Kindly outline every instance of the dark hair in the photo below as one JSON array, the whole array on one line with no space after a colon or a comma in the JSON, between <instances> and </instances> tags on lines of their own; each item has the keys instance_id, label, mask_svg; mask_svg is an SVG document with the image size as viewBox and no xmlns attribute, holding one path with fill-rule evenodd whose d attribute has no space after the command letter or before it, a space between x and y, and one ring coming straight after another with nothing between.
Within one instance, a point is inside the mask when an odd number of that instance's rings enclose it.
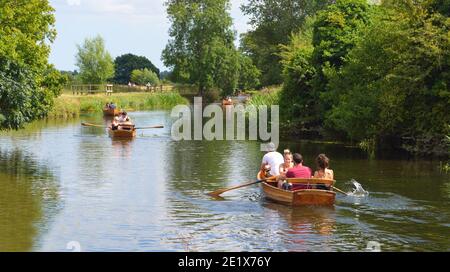
<instances>
[{"instance_id":1,"label":"dark hair","mask_svg":"<svg viewBox=\"0 0 450 272\"><path fill-rule=\"evenodd\" d=\"M303 158L301 154L296 153L293 155L293 159L296 164L300 164L303 163Z\"/></svg>"},{"instance_id":2,"label":"dark hair","mask_svg":"<svg viewBox=\"0 0 450 272\"><path fill-rule=\"evenodd\" d=\"M320 154L317 158L316 160L317 164L317 166L321 169L325 169L329 167L329 161L330 161L328 157L324 154Z\"/></svg>"},{"instance_id":3,"label":"dark hair","mask_svg":"<svg viewBox=\"0 0 450 272\"><path fill-rule=\"evenodd\" d=\"M127 115L127 112L123 111L122 114L123 115Z\"/></svg>"}]
</instances>

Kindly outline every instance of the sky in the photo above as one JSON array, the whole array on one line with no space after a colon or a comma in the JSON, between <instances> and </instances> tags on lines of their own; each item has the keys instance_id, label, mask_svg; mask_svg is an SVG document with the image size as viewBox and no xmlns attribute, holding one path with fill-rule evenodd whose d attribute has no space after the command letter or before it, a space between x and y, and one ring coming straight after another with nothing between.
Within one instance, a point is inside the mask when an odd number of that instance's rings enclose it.
<instances>
[{"instance_id":1,"label":"sky","mask_svg":"<svg viewBox=\"0 0 450 272\"><path fill-rule=\"evenodd\" d=\"M164 4L165 0L50 0L51 4L55 9L57 37L52 46L52 50L49 61L59 70L73 71L77 68L75 64L76 44L82 44L85 38L92 38L99 34L105 39L106 47L114 58L123 54L130 53L146 57L162 70L166 69L161 59L161 54L169 39L168 32L170 25ZM240 6L247 0L231 0L231 16L233 17L234 27L238 34L244 33L250 28L247 23L249 19L240 12Z\"/></svg>"}]
</instances>

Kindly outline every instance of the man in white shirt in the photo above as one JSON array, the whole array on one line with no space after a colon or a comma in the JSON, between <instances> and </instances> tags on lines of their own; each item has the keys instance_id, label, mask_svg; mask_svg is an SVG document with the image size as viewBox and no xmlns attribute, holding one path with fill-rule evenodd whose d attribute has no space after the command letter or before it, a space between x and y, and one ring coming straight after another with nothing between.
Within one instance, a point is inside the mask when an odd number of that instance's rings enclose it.
<instances>
[{"instance_id":1,"label":"man in white shirt","mask_svg":"<svg viewBox=\"0 0 450 272\"><path fill-rule=\"evenodd\" d=\"M284 159L283 155L277 152L276 149L275 144L271 143L269 144L268 145L268 152L263 158L261 168L264 172L266 166L269 165L270 167L270 174L273 176L279 176L280 174L279 169L281 164L284 163Z\"/></svg>"}]
</instances>

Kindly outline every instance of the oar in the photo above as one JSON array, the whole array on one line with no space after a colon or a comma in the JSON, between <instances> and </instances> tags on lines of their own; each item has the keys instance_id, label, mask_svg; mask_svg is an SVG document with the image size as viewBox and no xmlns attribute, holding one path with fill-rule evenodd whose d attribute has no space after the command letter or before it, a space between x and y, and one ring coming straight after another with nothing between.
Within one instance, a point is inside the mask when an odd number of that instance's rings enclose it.
<instances>
[{"instance_id":1,"label":"oar","mask_svg":"<svg viewBox=\"0 0 450 272\"><path fill-rule=\"evenodd\" d=\"M155 129L164 128L164 126L160 125L161 126L157 126L145 127L137 127L136 129L140 130L145 129Z\"/></svg>"},{"instance_id":2,"label":"oar","mask_svg":"<svg viewBox=\"0 0 450 272\"><path fill-rule=\"evenodd\" d=\"M348 193L345 192L341 190L340 189L333 186L332 185L332 189L334 189L334 190L347 196L348 196Z\"/></svg>"},{"instance_id":3,"label":"oar","mask_svg":"<svg viewBox=\"0 0 450 272\"><path fill-rule=\"evenodd\" d=\"M97 125L88 123L82 123L82 126L91 127L108 128L106 127L101 125Z\"/></svg>"},{"instance_id":4,"label":"oar","mask_svg":"<svg viewBox=\"0 0 450 272\"><path fill-rule=\"evenodd\" d=\"M276 177L271 177L271 178L260 180L253 182L237 186L229 188L220 189L210 193L208 193L208 195L214 197L218 197L222 194L226 192L242 188L261 183L267 181L276 179Z\"/></svg>"}]
</instances>

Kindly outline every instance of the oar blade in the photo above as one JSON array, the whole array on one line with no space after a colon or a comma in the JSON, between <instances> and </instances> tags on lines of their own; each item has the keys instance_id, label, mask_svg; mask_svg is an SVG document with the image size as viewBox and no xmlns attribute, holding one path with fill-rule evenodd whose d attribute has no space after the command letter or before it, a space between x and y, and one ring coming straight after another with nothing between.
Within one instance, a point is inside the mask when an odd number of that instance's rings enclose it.
<instances>
[{"instance_id":1,"label":"oar blade","mask_svg":"<svg viewBox=\"0 0 450 272\"><path fill-rule=\"evenodd\" d=\"M140 130L145 129L161 129L165 127L161 125L157 126L145 127L137 127L136 129Z\"/></svg>"}]
</instances>

